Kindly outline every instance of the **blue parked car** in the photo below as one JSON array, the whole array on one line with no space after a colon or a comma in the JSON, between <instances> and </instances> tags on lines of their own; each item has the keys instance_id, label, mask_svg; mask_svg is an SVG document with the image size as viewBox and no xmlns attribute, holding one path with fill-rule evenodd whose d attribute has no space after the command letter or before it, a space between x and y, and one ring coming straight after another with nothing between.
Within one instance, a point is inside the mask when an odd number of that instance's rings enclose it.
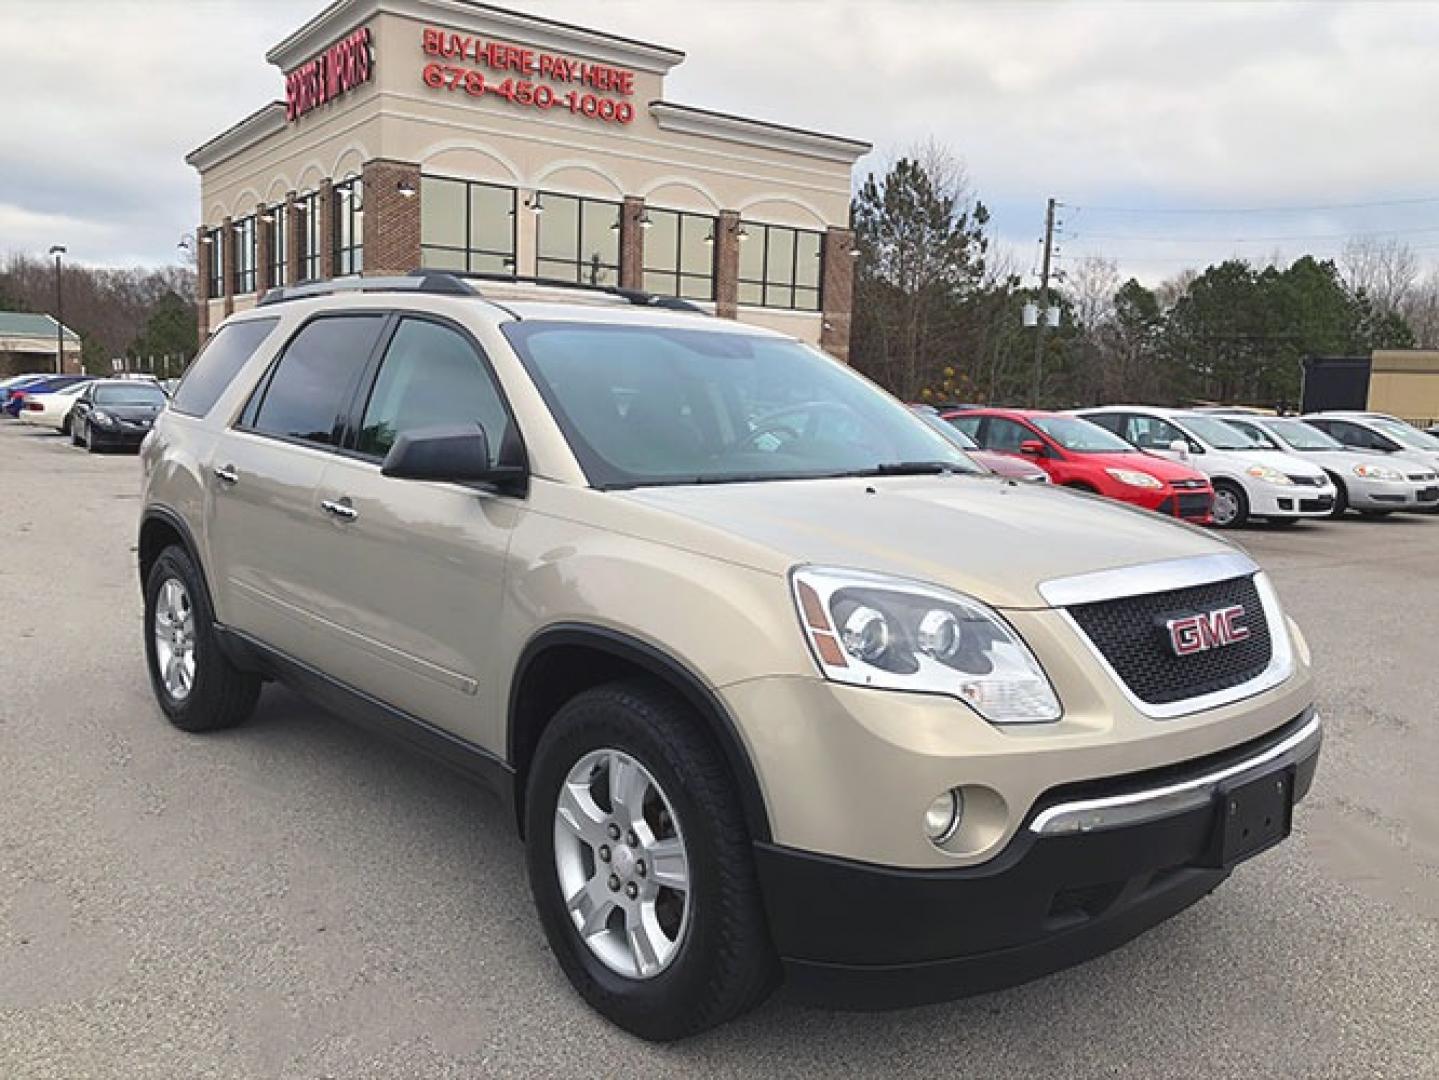
<instances>
[{"instance_id":1,"label":"blue parked car","mask_svg":"<svg viewBox=\"0 0 1439 1080\"><path fill-rule=\"evenodd\" d=\"M0 388L0 412L12 418L18 417L26 394L51 393L79 382L89 381L94 377L87 375L37 375L23 377L9 382Z\"/></svg>"}]
</instances>

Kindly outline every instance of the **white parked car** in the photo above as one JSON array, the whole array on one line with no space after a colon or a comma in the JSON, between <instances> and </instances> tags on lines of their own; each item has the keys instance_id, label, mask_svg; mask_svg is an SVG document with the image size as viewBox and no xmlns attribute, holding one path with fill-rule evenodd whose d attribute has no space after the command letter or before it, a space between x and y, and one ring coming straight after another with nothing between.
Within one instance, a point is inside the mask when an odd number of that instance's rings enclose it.
<instances>
[{"instance_id":1,"label":"white parked car","mask_svg":"<svg viewBox=\"0 0 1439 1080\"><path fill-rule=\"evenodd\" d=\"M70 385L51 393L28 395L17 417L21 422L40 426L51 427L65 434L69 434L69 416L78 396L90 384L87 380Z\"/></svg>"},{"instance_id":2,"label":"white parked car","mask_svg":"<svg viewBox=\"0 0 1439 1080\"><path fill-rule=\"evenodd\" d=\"M1369 412L1335 412L1306 413L1302 419L1330 435L1347 447L1377 451L1391 456L1394 461L1424 466L1430 471L1439 470L1439 438L1389 415ZM1405 465L1406 472L1416 471Z\"/></svg>"},{"instance_id":3,"label":"white parked car","mask_svg":"<svg viewBox=\"0 0 1439 1080\"><path fill-rule=\"evenodd\" d=\"M1268 441L1272 449L1302 456L1325 469L1337 488L1333 516L1340 517L1350 508L1368 516L1380 516L1396 511L1432 510L1439 505L1439 473L1427 468L1416 469L1402 460L1391 461L1381 451L1349 448L1320 429L1300 419L1227 415L1226 422L1260 439Z\"/></svg>"},{"instance_id":4,"label":"white parked car","mask_svg":"<svg viewBox=\"0 0 1439 1080\"><path fill-rule=\"evenodd\" d=\"M1184 462L1208 475L1214 488L1213 522L1216 527L1238 527L1253 517L1287 525L1301 518L1329 516L1335 506L1336 490L1324 469L1295 455L1279 452L1215 415L1145 406L1109 406L1077 410L1073 413L1108 429L1143 450Z\"/></svg>"}]
</instances>

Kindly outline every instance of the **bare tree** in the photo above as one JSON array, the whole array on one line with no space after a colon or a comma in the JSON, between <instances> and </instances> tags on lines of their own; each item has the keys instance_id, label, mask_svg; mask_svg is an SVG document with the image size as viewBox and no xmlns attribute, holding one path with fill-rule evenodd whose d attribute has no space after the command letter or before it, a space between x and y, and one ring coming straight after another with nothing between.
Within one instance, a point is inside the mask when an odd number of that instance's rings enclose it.
<instances>
[{"instance_id":1,"label":"bare tree","mask_svg":"<svg viewBox=\"0 0 1439 1080\"><path fill-rule=\"evenodd\" d=\"M1400 308L1401 313L1413 332L1416 348L1439 349L1439 263L1430 267L1427 274L1416 282L1409 291Z\"/></svg>"},{"instance_id":2,"label":"bare tree","mask_svg":"<svg viewBox=\"0 0 1439 1080\"><path fill-rule=\"evenodd\" d=\"M1063 292L1069 301L1072 317L1077 328L1087 334L1096 331L1112 317L1114 310L1114 296L1120 283L1117 262L1101 255L1078 259L1072 269L1065 271Z\"/></svg>"},{"instance_id":3,"label":"bare tree","mask_svg":"<svg viewBox=\"0 0 1439 1080\"><path fill-rule=\"evenodd\" d=\"M1338 262L1346 286L1352 294L1366 296L1378 313L1387 314L1401 311L1420 277L1420 264L1412 248L1400 238L1353 237L1345 245Z\"/></svg>"}]
</instances>

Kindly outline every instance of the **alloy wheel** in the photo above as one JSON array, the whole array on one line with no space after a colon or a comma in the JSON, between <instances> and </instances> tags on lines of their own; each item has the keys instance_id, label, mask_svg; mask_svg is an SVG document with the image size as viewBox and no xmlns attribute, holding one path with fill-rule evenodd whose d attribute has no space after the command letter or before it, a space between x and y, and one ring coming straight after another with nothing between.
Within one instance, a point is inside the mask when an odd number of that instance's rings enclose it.
<instances>
[{"instance_id":1,"label":"alloy wheel","mask_svg":"<svg viewBox=\"0 0 1439 1080\"><path fill-rule=\"evenodd\" d=\"M168 695L177 702L184 701L193 689L196 670L195 635L195 616L191 598L184 584L177 577L164 580L157 595L153 630L156 662L161 680Z\"/></svg>"},{"instance_id":2,"label":"alloy wheel","mask_svg":"<svg viewBox=\"0 0 1439 1080\"><path fill-rule=\"evenodd\" d=\"M1230 524L1238 517L1239 511L1238 497L1229 488L1220 488L1215 491L1212 512L1214 523L1219 526L1225 526Z\"/></svg>"},{"instance_id":3,"label":"alloy wheel","mask_svg":"<svg viewBox=\"0 0 1439 1080\"><path fill-rule=\"evenodd\" d=\"M601 749L585 754L568 773L558 793L554 819L554 856L563 902L577 932L595 957L617 974L646 980L662 973L678 955L688 926L692 904L688 856L681 828L670 801L651 773L633 757L617 749Z\"/></svg>"}]
</instances>

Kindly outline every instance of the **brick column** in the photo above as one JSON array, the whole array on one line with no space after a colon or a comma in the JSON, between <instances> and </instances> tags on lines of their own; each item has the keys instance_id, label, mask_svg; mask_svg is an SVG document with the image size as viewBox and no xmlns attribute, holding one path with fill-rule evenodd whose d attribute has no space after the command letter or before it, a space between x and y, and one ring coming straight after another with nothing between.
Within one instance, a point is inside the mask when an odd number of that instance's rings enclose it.
<instances>
[{"instance_id":1,"label":"brick column","mask_svg":"<svg viewBox=\"0 0 1439 1080\"><path fill-rule=\"evenodd\" d=\"M194 243L197 275L196 289L197 301L197 339L202 345L209 333L209 270L210 246L204 242L207 232L206 227L202 224L196 228Z\"/></svg>"},{"instance_id":2,"label":"brick column","mask_svg":"<svg viewBox=\"0 0 1439 1080\"><path fill-rule=\"evenodd\" d=\"M848 363L849 354L853 301L853 282L855 257L851 253L854 248L854 233L846 228L830 227L822 239L822 324L820 346L823 350Z\"/></svg>"},{"instance_id":3,"label":"brick column","mask_svg":"<svg viewBox=\"0 0 1439 1080\"><path fill-rule=\"evenodd\" d=\"M303 224L298 215L297 206L298 201L296 192L291 191L286 194L285 202L286 214L285 219L288 232L286 240L286 280L291 284L297 284L301 279L301 253L304 235Z\"/></svg>"},{"instance_id":4,"label":"brick column","mask_svg":"<svg viewBox=\"0 0 1439 1080\"><path fill-rule=\"evenodd\" d=\"M366 163L362 170L363 204L363 271L365 275L404 275L422 265L420 171L419 164L378 159ZM413 193L407 196L400 193L402 184Z\"/></svg>"},{"instance_id":5,"label":"brick column","mask_svg":"<svg viewBox=\"0 0 1439 1080\"><path fill-rule=\"evenodd\" d=\"M273 286L270 277L270 266L272 254L271 231L273 224L264 220L264 216L269 213L269 209L262 204L256 207L255 218L257 232L256 247L256 296L261 296Z\"/></svg>"},{"instance_id":6,"label":"brick column","mask_svg":"<svg viewBox=\"0 0 1439 1080\"><path fill-rule=\"evenodd\" d=\"M331 280L334 276L334 250L336 234L336 224L334 208L335 200L332 181L326 177L319 184L317 201L319 220L319 280Z\"/></svg>"},{"instance_id":7,"label":"brick column","mask_svg":"<svg viewBox=\"0 0 1439 1080\"><path fill-rule=\"evenodd\" d=\"M715 240L715 282L716 314L721 317L736 318L738 301L739 241L737 235L740 219L737 211L722 210L718 215Z\"/></svg>"},{"instance_id":8,"label":"brick column","mask_svg":"<svg viewBox=\"0 0 1439 1080\"><path fill-rule=\"evenodd\" d=\"M634 196L626 196L623 201L620 218L619 283L622 288L643 289L644 243L644 230L640 222L645 212L645 204L642 198Z\"/></svg>"},{"instance_id":9,"label":"brick column","mask_svg":"<svg viewBox=\"0 0 1439 1080\"><path fill-rule=\"evenodd\" d=\"M224 299L224 313L227 317L234 309L235 283L234 279L235 269L235 254L234 233L232 219L227 216L222 221L218 241L221 246L221 286Z\"/></svg>"}]
</instances>

